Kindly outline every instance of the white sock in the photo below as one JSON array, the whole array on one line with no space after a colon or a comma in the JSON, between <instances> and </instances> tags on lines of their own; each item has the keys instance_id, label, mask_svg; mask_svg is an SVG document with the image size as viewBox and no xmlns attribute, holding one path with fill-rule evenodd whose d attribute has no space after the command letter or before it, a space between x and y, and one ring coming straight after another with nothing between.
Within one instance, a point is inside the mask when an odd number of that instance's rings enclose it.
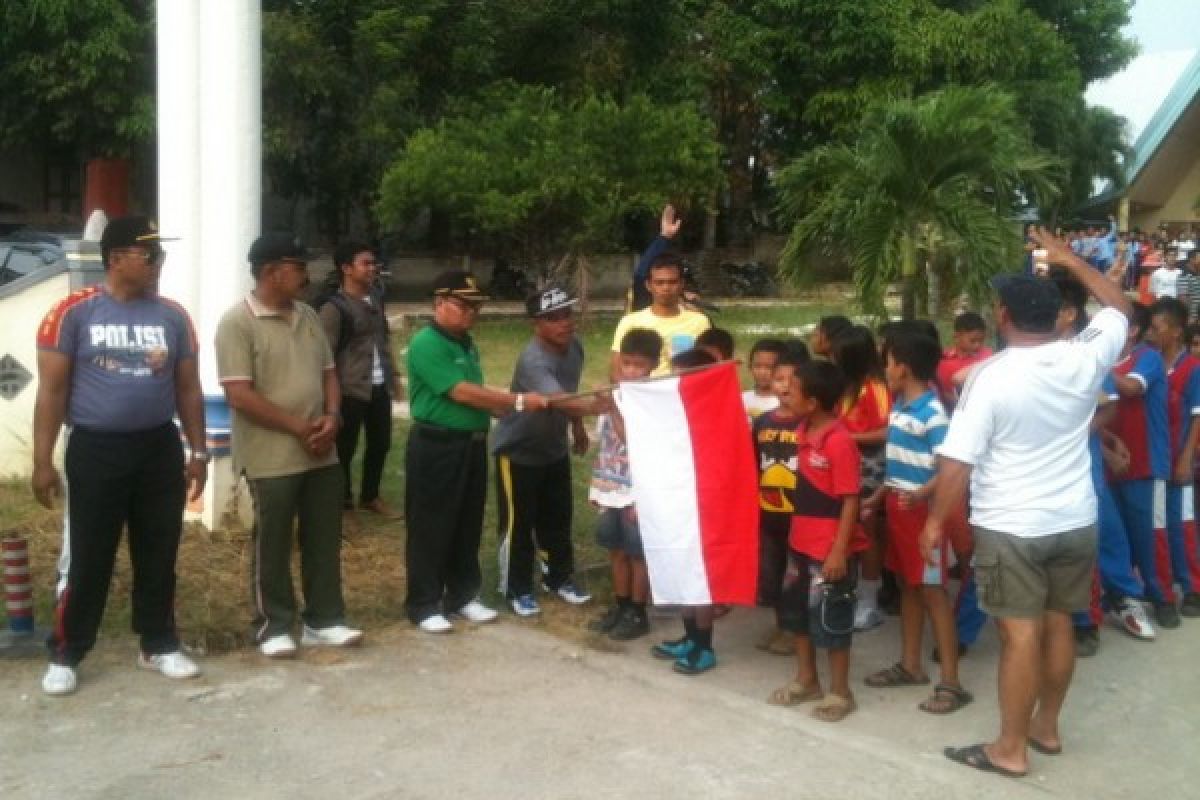
<instances>
[{"instance_id":1,"label":"white sock","mask_svg":"<svg viewBox=\"0 0 1200 800\"><path fill-rule=\"evenodd\" d=\"M882 579L869 580L867 579L860 579L859 584L858 597L859 609L877 609L877 596L882 584Z\"/></svg>"}]
</instances>

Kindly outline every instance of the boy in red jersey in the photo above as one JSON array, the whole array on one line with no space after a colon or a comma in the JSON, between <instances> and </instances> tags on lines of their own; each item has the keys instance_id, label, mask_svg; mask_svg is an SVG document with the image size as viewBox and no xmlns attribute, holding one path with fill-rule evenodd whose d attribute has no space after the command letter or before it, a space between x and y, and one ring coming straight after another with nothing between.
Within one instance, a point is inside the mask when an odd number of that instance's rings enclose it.
<instances>
[{"instance_id":1,"label":"boy in red jersey","mask_svg":"<svg viewBox=\"0 0 1200 800\"><path fill-rule=\"evenodd\" d=\"M789 706L817 700L812 716L824 721L839 721L857 708L848 680L851 642L854 625L856 555L866 548L866 539L858 522L860 481L858 448L834 411L844 391L844 379L837 367L827 362L812 362L797 367L780 400L801 419L797 432L797 456L795 510L789 535L789 561L780 601L780 625L794 634L797 671L793 680L770 695L768 703ZM829 650L830 692L823 693L817 671L814 648Z\"/></svg>"},{"instance_id":2,"label":"boy in red jersey","mask_svg":"<svg viewBox=\"0 0 1200 800\"><path fill-rule=\"evenodd\" d=\"M954 347L944 351L937 370L937 381L940 398L948 414L957 402L959 392L970 373L972 367L993 355L992 349L985 347L986 323L980 314L972 311L960 313L954 320Z\"/></svg>"},{"instance_id":3,"label":"boy in red jersey","mask_svg":"<svg viewBox=\"0 0 1200 800\"><path fill-rule=\"evenodd\" d=\"M1160 549L1156 554L1159 576L1165 584L1171 578L1182 587L1184 594L1181 612L1186 617L1200 616L1200 560L1197 556L1197 544L1194 517L1194 457L1200 434L1200 425L1193 424L1195 417L1200 414L1200 360L1188 352L1185 336L1187 307L1177 298L1162 298L1151 307L1151 324L1146 338L1162 355L1167 371L1168 401L1168 425L1170 433L1170 474L1166 490L1166 520L1169 555Z\"/></svg>"},{"instance_id":4,"label":"boy in red jersey","mask_svg":"<svg viewBox=\"0 0 1200 800\"><path fill-rule=\"evenodd\" d=\"M1150 324L1150 314L1145 306L1134 303L1126 346L1111 374L1119 398L1115 419L1108 429L1126 445L1130 455L1130 464L1124 472L1111 478L1111 489L1130 540L1131 554L1144 583L1146 599L1154 604L1157 623L1162 628L1178 628L1180 622L1169 572L1160 575L1156 552L1166 553L1165 508L1165 482L1170 472L1170 441L1167 422L1167 381L1162 355L1143 341Z\"/></svg>"}]
</instances>

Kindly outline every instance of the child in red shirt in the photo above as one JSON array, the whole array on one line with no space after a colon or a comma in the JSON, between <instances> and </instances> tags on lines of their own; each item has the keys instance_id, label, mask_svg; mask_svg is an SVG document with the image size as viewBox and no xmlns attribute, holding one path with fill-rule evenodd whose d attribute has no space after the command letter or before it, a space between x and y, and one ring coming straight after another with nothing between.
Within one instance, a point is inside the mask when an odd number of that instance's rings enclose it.
<instances>
[{"instance_id":1,"label":"child in red shirt","mask_svg":"<svg viewBox=\"0 0 1200 800\"><path fill-rule=\"evenodd\" d=\"M859 522L860 465L857 446L834 411L846 383L837 367L825 361L799 365L781 395L781 403L798 416L795 509L789 534L789 561L779 605L779 624L794 635L797 672L792 681L771 694L768 703L789 706L818 700L812 715L824 721L840 721L857 707L848 683L850 651L854 622L856 555L867 547ZM822 693L814 650L818 647L829 651L830 692Z\"/></svg>"},{"instance_id":2,"label":"child in red shirt","mask_svg":"<svg viewBox=\"0 0 1200 800\"><path fill-rule=\"evenodd\" d=\"M954 319L954 347L945 351L937 370L937 381L940 398L947 412L951 412L956 404L959 392L973 366L993 356L992 350L984 345L987 330L985 320L977 313L968 311L960 314Z\"/></svg>"}]
</instances>

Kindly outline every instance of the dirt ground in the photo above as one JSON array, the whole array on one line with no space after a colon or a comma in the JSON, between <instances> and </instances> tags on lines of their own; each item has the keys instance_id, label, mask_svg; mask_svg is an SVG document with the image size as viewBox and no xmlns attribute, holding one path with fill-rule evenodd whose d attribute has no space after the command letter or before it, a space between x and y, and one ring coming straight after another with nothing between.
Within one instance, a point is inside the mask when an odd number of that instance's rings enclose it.
<instances>
[{"instance_id":1,"label":"dirt ground","mask_svg":"<svg viewBox=\"0 0 1200 800\"><path fill-rule=\"evenodd\" d=\"M1106 628L1099 657L1081 662L1065 719L1065 755L1033 758L1031 775L1018 781L968 771L942 758L942 746L968 744L989 737L996 725L994 665L997 645L991 629L964 661L963 678L978 700L953 717L933 718L915 709L924 689L871 690L860 684L863 674L896 660L897 622L856 638L853 669L860 710L839 725L816 722L802 710L774 708L762 699L789 676L790 659L757 652L751 644L769 621L763 611L738 609L717 624L718 669L697 678L681 677L647 655L651 637L621 648L548 634L546 623L524 623L504 614L500 623L439 637L420 634L405 623L370 631L367 645L353 652L308 651L297 662L269 662L248 649L202 660L204 676L181 684L133 668L134 642L111 637L83 664L80 691L70 698L47 698L40 691L41 660L0 661L0 798L161 798L563 798L753 798L783 796L825 798L1030 797L1181 797L1200 780L1195 744L1200 738L1200 694L1194 690L1200 654L1200 623L1192 622L1148 645ZM674 637L679 624L660 616L653 635Z\"/></svg>"}]
</instances>

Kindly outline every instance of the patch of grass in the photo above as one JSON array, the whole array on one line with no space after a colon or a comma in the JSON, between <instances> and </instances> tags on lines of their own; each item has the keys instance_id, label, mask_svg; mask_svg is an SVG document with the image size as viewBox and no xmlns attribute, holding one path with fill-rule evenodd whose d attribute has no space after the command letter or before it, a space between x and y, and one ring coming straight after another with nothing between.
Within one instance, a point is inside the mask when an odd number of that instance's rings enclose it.
<instances>
[{"instance_id":1,"label":"patch of grass","mask_svg":"<svg viewBox=\"0 0 1200 800\"><path fill-rule=\"evenodd\" d=\"M198 524L188 524L180 547L176 611L181 633L191 646L208 651L226 650L246 643L252 614L249 585L250 533L240 530L208 531ZM386 522L366 513L357 513L355 529L347 531L342 553L345 597L351 622L372 628L402 620L405 588L403 556L404 522ZM50 623L63 525L61 513L37 507L25 482L0 483L0 531L13 530L29 537L37 619L42 626ZM739 357L746 354L754 340L765 335L790 335L834 308L796 301L772 306L729 308L714 316L714 322L735 335ZM610 597L606 553L594 544L596 514L586 501L592 454L572 458L575 510L573 529L578 569L600 602ZM475 331L489 385L507 385L517 356L531 335L528 321L521 318L485 318ZM609 348L617 314L589 314L579 332L587 354L583 388L606 385ZM101 635L121 634L129 630L131 576L125 544L121 544ZM496 591L498 573L495 492L489 490L480 557L484 575L483 595L486 602L503 604ZM394 425L393 446L386 465L382 491L384 499L396 509L403 509L404 450L409 424L399 418ZM596 605L576 608L548 601L540 624L558 633L583 640L582 624ZM356 483L359 463L354 465Z\"/></svg>"}]
</instances>

